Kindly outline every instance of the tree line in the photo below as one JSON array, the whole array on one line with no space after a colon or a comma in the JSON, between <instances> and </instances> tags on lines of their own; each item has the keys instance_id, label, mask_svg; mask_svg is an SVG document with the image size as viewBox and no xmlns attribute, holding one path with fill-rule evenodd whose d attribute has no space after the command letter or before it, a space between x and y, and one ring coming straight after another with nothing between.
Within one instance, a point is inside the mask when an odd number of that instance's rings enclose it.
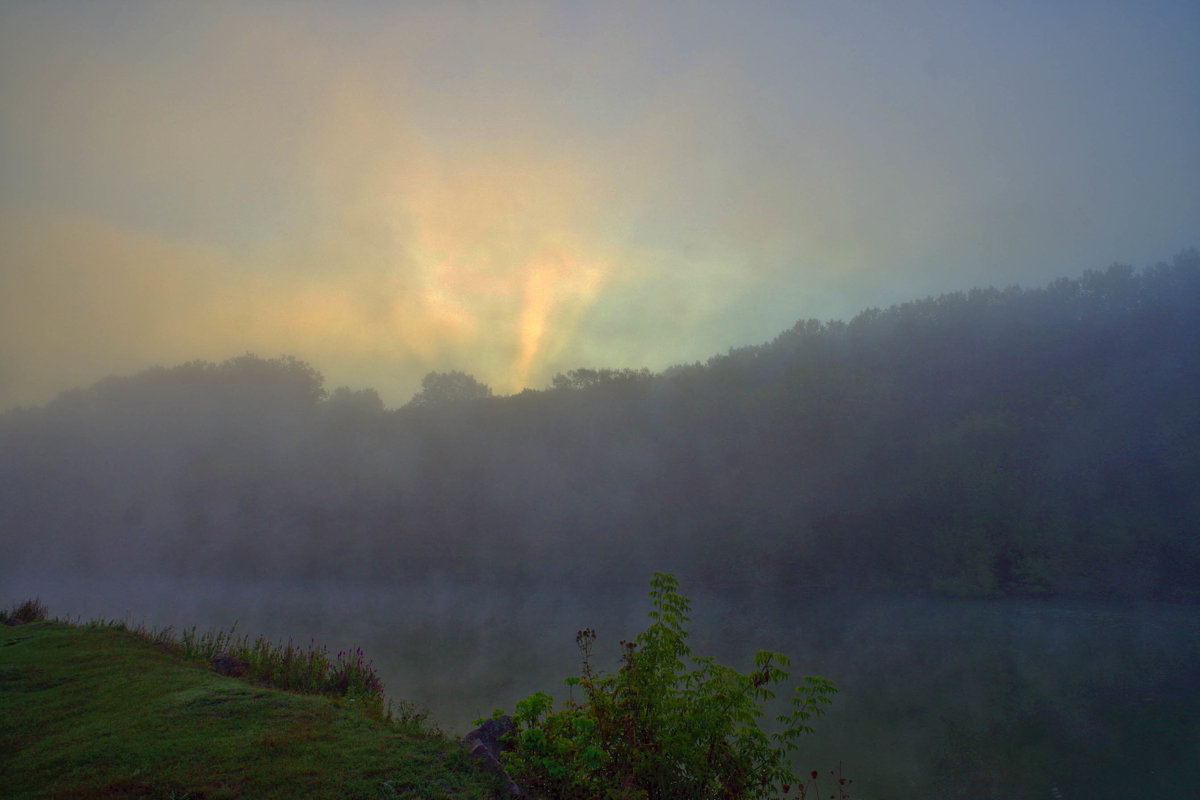
<instances>
[{"instance_id":1,"label":"tree line","mask_svg":"<svg viewBox=\"0 0 1200 800\"><path fill-rule=\"evenodd\" d=\"M580 368L555 377L550 386L503 397L464 372L431 372L412 402L389 411L372 389L326 391L321 375L302 360L245 356L219 364L196 362L98 382L40 407L0 413L0 535L7 562L28 569L390 581L432 573L497 582L559 581L638 584L655 569L719 591L874 591L976 596L1093 596L1197 598L1200 587L1200 255L1193 249L1145 270L1116 265L1037 288L976 289L863 312L848 322L803 320L771 341L661 371Z\"/></svg>"}]
</instances>

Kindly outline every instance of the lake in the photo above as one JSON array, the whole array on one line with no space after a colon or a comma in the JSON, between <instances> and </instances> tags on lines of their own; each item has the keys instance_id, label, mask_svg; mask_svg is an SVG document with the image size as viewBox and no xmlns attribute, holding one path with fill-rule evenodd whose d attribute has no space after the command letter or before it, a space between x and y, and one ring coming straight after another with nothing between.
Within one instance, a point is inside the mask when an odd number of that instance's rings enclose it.
<instances>
[{"instance_id":1,"label":"lake","mask_svg":"<svg viewBox=\"0 0 1200 800\"><path fill-rule=\"evenodd\" d=\"M758 649L780 650L792 657L793 675L816 674L835 680L841 691L796 760L799 770L845 769L855 798L1024 798L1185 797L1200 783L1200 608L1185 604L1060 601L802 597L785 593L733 598L683 585L682 592L693 599L692 651L745 670ZM324 643L334 651L358 645L372 658L391 695L427 708L447 732L462 733L497 707L511 710L517 700L538 689L564 698L563 677L579 673L575 631L588 625L597 629L596 663L615 669L619 641L644 629L648 607L645 585L586 592L568 584L482 588L439 577L408 585L180 580L157 578L104 580L9 574L0 578L0 603L39 595L54 616L116 618L152 626L226 628L236 622L241 633Z\"/></svg>"}]
</instances>

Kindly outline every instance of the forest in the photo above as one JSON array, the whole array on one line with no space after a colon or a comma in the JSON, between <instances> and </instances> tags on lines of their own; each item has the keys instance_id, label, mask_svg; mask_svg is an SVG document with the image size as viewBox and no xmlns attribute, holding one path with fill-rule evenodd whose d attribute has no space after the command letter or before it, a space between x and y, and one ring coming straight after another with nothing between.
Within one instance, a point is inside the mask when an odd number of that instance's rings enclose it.
<instances>
[{"instance_id":1,"label":"forest","mask_svg":"<svg viewBox=\"0 0 1200 800\"><path fill-rule=\"evenodd\" d=\"M848 322L803 319L771 341L667 369L579 368L557 376L547 388L502 397L462 372L432 372L409 404L388 410L373 389L326 388L321 374L302 360L244 355L218 364L199 362L152 369L63 393L46 406L0 413L0 545L9 568L37 573L401 581L434 574L502 586L639 584L655 569L718 593L895 593L960 597L1200 598L1200 255L1192 249L1144 270L1117 265L1035 288L983 288L864 311Z\"/></svg>"}]
</instances>

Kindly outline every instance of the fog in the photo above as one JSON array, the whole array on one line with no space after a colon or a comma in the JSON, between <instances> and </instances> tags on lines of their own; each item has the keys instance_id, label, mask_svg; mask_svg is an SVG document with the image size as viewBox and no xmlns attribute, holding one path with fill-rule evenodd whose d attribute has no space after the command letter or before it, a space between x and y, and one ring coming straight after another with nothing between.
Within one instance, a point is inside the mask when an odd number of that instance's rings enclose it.
<instances>
[{"instance_id":1,"label":"fog","mask_svg":"<svg viewBox=\"0 0 1200 800\"><path fill-rule=\"evenodd\" d=\"M641 585L654 570L671 571L719 592L748 595L785 586L811 595L838 588L963 596L1051 596L1192 599L1197 593L1193 495L1196 380L1195 250L1139 272L1119 265L1033 289L982 289L865 311L849 322L802 320L770 342L664 370L577 369L558 375L546 390L502 396L463 372L430 373L413 402L389 411L371 388L325 390L322 376L303 360L252 356L156 368L64 393L45 407L14 410L0 416L7 563L12 567L110 575L143 573L257 579L342 579L372 583L434 575L506 585Z\"/></svg>"},{"instance_id":2,"label":"fog","mask_svg":"<svg viewBox=\"0 0 1200 800\"><path fill-rule=\"evenodd\" d=\"M583 365L661 369L773 336L799 317L848 319L862 309L979 285L1035 284L1113 262L1156 262L1191 244L1200 209L1199 11L1179 0L997 4L960 2L664 4L523 0L508 3L244 2L233 5L110 0L102 3L0 3L0 313L0 409L47 402L62 390L159 364L223 360L241 352L294 353L339 385L372 386L390 407L403 404L430 370L463 369L504 393L544 386L554 374Z\"/></svg>"},{"instance_id":3,"label":"fog","mask_svg":"<svg viewBox=\"0 0 1200 800\"><path fill-rule=\"evenodd\" d=\"M642 629L651 572L672 571L695 602L693 650L744 668L759 648L790 653L798 671L831 677L843 691L801 755L803 769L846 766L867 796L1095 796L1113 786L1175 795L1198 778L1200 631L1194 607L1200 595L1200 510L1193 491L1200 476L1200 256L1192 249L1142 269L1116 265L1033 288L980 288L862 312L848 322L802 320L770 341L661 371L580 367L557 375L545 389L505 396L461 371L431 372L411 402L390 410L372 388L327 388L320 372L298 358L253 356L159 367L65 392L49 404L0 414L0 602L39 596L62 617L118 617L155 626L220 628L368 650L392 695L427 707L453 732L539 688L561 697L561 679L578 670L574 631L594 626L615 667L616 642Z\"/></svg>"},{"instance_id":4,"label":"fog","mask_svg":"<svg viewBox=\"0 0 1200 800\"><path fill-rule=\"evenodd\" d=\"M798 758L801 769L847 767L860 797L1017 797L1182 796L1200 784L1200 636L1194 614L1200 595L1200 255L1200 4L1175 0L1095 3L593 3L553 0L494 3L205 3L0 3L0 604L40 596L56 615L263 634L368 650L393 696L425 706L452 732L538 688L557 694L577 665L574 631L595 626L600 656L643 626L649 576L671 571L694 600L694 649L743 667L759 648L779 649L843 689Z\"/></svg>"}]
</instances>

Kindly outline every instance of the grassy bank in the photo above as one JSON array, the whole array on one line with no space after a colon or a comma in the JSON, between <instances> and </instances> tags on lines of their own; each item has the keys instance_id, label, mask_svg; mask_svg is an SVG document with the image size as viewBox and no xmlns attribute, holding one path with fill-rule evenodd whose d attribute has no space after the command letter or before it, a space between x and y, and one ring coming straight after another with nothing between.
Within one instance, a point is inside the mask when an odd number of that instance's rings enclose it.
<instances>
[{"instance_id":1,"label":"grassy bank","mask_svg":"<svg viewBox=\"0 0 1200 800\"><path fill-rule=\"evenodd\" d=\"M178 645L127 629L119 623L74 624L42 620L0 628L0 794L12 798L205 798L487 798L495 791L495 782L449 739L420 720L406 717L389 720L361 712L353 698L301 694L218 674L204 661L189 657Z\"/></svg>"}]
</instances>

